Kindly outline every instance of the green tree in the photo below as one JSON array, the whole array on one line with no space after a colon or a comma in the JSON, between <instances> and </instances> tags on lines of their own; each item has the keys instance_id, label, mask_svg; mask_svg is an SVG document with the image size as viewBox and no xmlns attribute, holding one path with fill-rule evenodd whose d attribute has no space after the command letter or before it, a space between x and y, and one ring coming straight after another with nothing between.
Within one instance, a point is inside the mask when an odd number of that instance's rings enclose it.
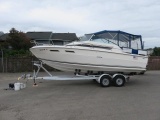
<instances>
[{"instance_id":1,"label":"green tree","mask_svg":"<svg viewBox=\"0 0 160 120\"><path fill-rule=\"evenodd\" d=\"M13 50L29 50L29 49L31 46L30 40L26 35L25 33L21 32L20 32L14 28L13 27L10 31L9 36L7 39L8 44L9 43Z\"/></svg>"},{"instance_id":2,"label":"green tree","mask_svg":"<svg viewBox=\"0 0 160 120\"><path fill-rule=\"evenodd\" d=\"M155 47L153 50L152 56L160 56L160 47Z\"/></svg>"},{"instance_id":3,"label":"green tree","mask_svg":"<svg viewBox=\"0 0 160 120\"><path fill-rule=\"evenodd\" d=\"M9 42L4 41L6 42L0 43L0 49L5 50L3 49L8 49L9 44L7 43Z\"/></svg>"}]
</instances>

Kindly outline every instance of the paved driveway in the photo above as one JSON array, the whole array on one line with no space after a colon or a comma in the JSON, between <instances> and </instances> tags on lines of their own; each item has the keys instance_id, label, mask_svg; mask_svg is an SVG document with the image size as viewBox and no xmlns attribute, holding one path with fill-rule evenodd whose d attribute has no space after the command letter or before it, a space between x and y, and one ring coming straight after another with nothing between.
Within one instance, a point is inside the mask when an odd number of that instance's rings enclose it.
<instances>
[{"instance_id":1,"label":"paved driveway","mask_svg":"<svg viewBox=\"0 0 160 120\"><path fill-rule=\"evenodd\" d=\"M0 120L160 120L160 71L148 71L143 75L135 76L131 77L130 82L126 83L125 87L116 87L112 86L107 88L103 88L95 82L91 81L42 81L42 80L38 82L38 87L32 87L32 81L27 82L27 88L19 91L9 90L4 90L4 88L8 87L8 84L17 80L17 77L21 75L20 73L12 73L4 74L0 73ZM53 73L56 74L64 74L62 73Z\"/></svg>"}]
</instances>

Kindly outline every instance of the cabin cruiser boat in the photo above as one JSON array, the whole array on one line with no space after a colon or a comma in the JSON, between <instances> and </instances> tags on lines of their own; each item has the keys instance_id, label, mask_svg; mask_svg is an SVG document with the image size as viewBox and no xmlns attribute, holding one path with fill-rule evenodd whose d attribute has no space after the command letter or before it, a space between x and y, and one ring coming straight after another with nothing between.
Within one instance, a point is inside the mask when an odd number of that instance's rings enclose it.
<instances>
[{"instance_id":1,"label":"cabin cruiser boat","mask_svg":"<svg viewBox=\"0 0 160 120\"><path fill-rule=\"evenodd\" d=\"M40 60L44 63L52 67L62 71L66 71L82 73L121 73L128 74L135 73L133 74L140 73L146 71L147 61L148 63L148 57L145 50L144 52L143 49L143 45L142 41L141 36L137 35L134 35L120 31L116 31L116 34L112 31L108 31L104 30L106 31L101 31L96 33L88 34L87 34L80 38L80 40L62 46L56 45L47 45L35 46L31 48L30 49L31 52Z\"/></svg>"}]
</instances>

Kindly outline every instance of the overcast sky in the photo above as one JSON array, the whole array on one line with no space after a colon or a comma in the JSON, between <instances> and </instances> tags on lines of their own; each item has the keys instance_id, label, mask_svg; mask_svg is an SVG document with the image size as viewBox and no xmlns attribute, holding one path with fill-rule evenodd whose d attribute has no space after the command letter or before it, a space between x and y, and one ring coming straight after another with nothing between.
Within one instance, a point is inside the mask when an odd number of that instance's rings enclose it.
<instances>
[{"instance_id":1,"label":"overcast sky","mask_svg":"<svg viewBox=\"0 0 160 120\"><path fill-rule=\"evenodd\" d=\"M29 31L42 31L63 32L73 32L77 34L77 36L84 35L82 34L96 32L104 30L119 30L133 34L142 35L143 39L145 42L145 48L153 47L158 46L160 47L160 0L0 0L0 31L7 32L13 27L20 31L26 32Z\"/></svg>"}]
</instances>

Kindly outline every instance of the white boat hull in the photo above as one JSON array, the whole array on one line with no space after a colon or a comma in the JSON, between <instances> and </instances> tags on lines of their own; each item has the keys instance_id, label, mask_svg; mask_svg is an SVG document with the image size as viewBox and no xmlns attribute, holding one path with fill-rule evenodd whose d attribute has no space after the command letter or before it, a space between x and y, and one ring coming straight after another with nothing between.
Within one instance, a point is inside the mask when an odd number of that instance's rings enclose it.
<instances>
[{"instance_id":1,"label":"white boat hull","mask_svg":"<svg viewBox=\"0 0 160 120\"><path fill-rule=\"evenodd\" d=\"M99 72L97 71L110 72L123 72L127 73L136 72L141 72L146 70L146 66L148 61L148 57L147 56L135 55L122 52L115 51L109 50L100 50L96 48L85 48L79 47L61 46L35 46L30 49L33 54L39 59L43 61L46 64L52 67L62 71L66 71L75 72L76 69L80 70L84 73L88 71Z\"/></svg>"}]
</instances>

